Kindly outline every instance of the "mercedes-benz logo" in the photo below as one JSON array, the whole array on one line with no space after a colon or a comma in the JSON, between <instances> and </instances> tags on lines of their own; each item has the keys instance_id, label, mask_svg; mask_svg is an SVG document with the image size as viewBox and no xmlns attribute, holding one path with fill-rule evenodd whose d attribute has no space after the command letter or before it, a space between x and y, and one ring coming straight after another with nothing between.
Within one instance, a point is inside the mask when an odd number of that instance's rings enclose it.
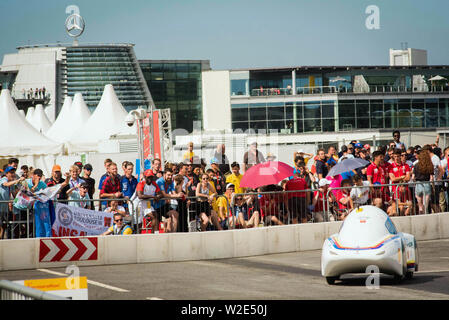
<instances>
[{"instance_id":1,"label":"mercedes-benz logo","mask_svg":"<svg viewBox=\"0 0 449 320\"><path fill-rule=\"evenodd\" d=\"M85 27L85 23L83 19L80 15L76 14L71 14L66 20L65 25L66 31L70 37L79 37L83 32Z\"/></svg>"}]
</instances>

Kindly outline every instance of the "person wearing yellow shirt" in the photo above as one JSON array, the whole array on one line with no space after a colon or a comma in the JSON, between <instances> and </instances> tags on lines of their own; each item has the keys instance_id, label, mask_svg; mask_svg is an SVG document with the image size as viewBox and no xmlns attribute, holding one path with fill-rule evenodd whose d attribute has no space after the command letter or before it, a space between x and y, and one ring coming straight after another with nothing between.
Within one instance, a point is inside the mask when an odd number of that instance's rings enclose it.
<instances>
[{"instance_id":1,"label":"person wearing yellow shirt","mask_svg":"<svg viewBox=\"0 0 449 320\"><path fill-rule=\"evenodd\" d=\"M123 215L119 213L115 213L114 216L114 225L112 226L105 232L101 235L129 235L133 233L132 229L129 225L125 225L123 221Z\"/></svg>"},{"instance_id":2,"label":"person wearing yellow shirt","mask_svg":"<svg viewBox=\"0 0 449 320\"><path fill-rule=\"evenodd\" d=\"M235 190L235 186L231 183L227 183L226 190L223 195L218 197L215 203L215 207L213 208L218 214L219 221L223 229L233 228L234 224L231 216L229 216L229 210L232 198Z\"/></svg>"},{"instance_id":3,"label":"person wearing yellow shirt","mask_svg":"<svg viewBox=\"0 0 449 320\"><path fill-rule=\"evenodd\" d=\"M183 161L190 161L188 162L193 163L193 159L195 155L193 151L193 142L189 142L188 146L188 150L187 151L183 156Z\"/></svg>"},{"instance_id":4,"label":"person wearing yellow shirt","mask_svg":"<svg viewBox=\"0 0 449 320\"><path fill-rule=\"evenodd\" d=\"M243 177L243 175L239 172L240 168L239 163L235 162L234 161L231 165L232 174L227 177L226 179L226 183L230 183L234 185L235 187L235 193L239 194L244 193L246 192L246 188L241 188L240 186L240 182Z\"/></svg>"}]
</instances>

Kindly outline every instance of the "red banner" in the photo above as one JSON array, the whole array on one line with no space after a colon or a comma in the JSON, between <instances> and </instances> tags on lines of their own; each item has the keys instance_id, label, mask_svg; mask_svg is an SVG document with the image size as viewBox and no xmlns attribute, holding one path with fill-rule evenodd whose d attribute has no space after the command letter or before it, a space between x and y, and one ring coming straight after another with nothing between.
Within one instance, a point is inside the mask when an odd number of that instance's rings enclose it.
<instances>
[{"instance_id":1,"label":"red banner","mask_svg":"<svg viewBox=\"0 0 449 320\"><path fill-rule=\"evenodd\" d=\"M150 120L149 118L150 116L149 113L143 123L143 145L144 151L143 153L144 159L153 159L157 158L161 159L162 153L160 139L159 116L159 110L155 110L153 113L152 125L153 133L154 155L149 154L151 149L150 144Z\"/></svg>"}]
</instances>

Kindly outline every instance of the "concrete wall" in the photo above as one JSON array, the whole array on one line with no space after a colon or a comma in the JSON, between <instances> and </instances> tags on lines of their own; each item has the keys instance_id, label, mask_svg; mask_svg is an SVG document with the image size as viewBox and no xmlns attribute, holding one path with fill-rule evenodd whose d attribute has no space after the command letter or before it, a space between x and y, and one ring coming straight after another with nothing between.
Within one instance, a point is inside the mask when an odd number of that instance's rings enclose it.
<instances>
[{"instance_id":1,"label":"concrete wall","mask_svg":"<svg viewBox=\"0 0 449 320\"><path fill-rule=\"evenodd\" d=\"M321 249L324 240L331 235L338 232L342 222L330 222L326 223L304 224L241 230L232 230L216 232L134 235L120 237L108 236L98 236L98 260L92 261L39 263L39 247L40 239L29 239L7 240L0 241L0 270L12 270L59 267L75 264L82 266L159 262L216 259L251 256ZM393 220L399 231L413 234L417 240L428 240L449 238L449 213L436 214L406 217L394 217Z\"/></svg>"}]
</instances>

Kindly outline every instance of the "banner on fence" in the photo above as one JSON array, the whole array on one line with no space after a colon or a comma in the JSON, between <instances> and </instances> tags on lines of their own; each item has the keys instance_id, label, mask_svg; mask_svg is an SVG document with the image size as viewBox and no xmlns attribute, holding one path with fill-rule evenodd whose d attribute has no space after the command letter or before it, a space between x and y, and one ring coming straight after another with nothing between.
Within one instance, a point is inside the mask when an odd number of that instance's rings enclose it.
<instances>
[{"instance_id":1,"label":"banner on fence","mask_svg":"<svg viewBox=\"0 0 449 320\"><path fill-rule=\"evenodd\" d=\"M55 207L55 221L52 227L53 236L57 237L74 236L83 236L100 235L106 231L112 226L113 218L113 214L109 212L103 212L90 210L72 206L65 205L58 202Z\"/></svg>"}]
</instances>

